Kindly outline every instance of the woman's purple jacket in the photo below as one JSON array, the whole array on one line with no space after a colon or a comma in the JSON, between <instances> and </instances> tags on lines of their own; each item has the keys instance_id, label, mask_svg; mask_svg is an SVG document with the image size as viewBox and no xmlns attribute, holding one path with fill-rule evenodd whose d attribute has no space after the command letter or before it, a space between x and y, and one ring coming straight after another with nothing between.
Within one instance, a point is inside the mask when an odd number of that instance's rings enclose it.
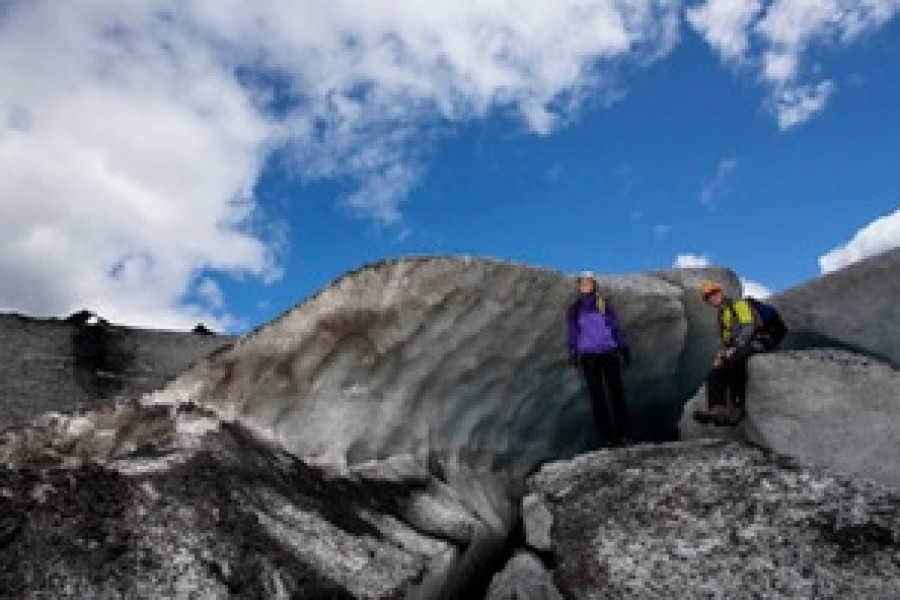
<instances>
[{"instance_id":1,"label":"woman's purple jacket","mask_svg":"<svg viewBox=\"0 0 900 600\"><path fill-rule=\"evenodd\" d=\"M570 353L584 354L603 353L626 347L626 343L615 312L609 299L604 299L606 312L601 312L598 307L597 296L593 294L582 294L571 306L567 315L567 342Z\"/></svg>"}]
</instances>

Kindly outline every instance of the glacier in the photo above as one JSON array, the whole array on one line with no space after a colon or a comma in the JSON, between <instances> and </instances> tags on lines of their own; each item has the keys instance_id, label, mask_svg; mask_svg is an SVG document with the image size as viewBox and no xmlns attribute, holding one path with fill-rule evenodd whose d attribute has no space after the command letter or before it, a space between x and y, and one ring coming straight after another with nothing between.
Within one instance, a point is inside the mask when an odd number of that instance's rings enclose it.
<instances>
[{"instance_id":1,"label":"glacier","mask_svg":"<svg viewBox=\"0 0 900 600\"><path fill-rule=\"evenodd\" d=\"M426 469L454 498L449 502L423 501L422 519L453 506L478 525L447 579L466 579L501 547L516 518L526 475L545 461L570 457L599 444L579 374L566 363L564 312L576 295L573 275L497 260L466 257L414 257L368 265L346 275L275 320L204 359L144 402L169 404L196 403L225 419L236 421L308 463L341 471L367 469L402 479L391 457L408 457L407 470ZM714 277L738 294L739 279L724 269L672 269L641 275L599 277L600 290L613 299L632 349L633 362L625 377L637 439L674 439L681 406L700 386L717 340L714 312L704 305L696 291L704 278Z\"/></svg>"},{"instance_id":2,"label":"glacier","mask_svg":"<svg viewBox=\"0 0 900 600\"><path fill-rule=\"evenodd\" d=\"M574 298L574 278L554 271L489 259L429 257L386 261L354 271L270 323L203 360L147 400L166 403L195 402L253 427L295 454L317 463L349 465L406 453L446 467L456 465L519 476L546 459L576 454L594 442L588 403L577 372L565 364L564 311ZM699 388L716 341L714 313L702 304L695 291L702 279L713 276L737 289L737 278L728 271L712 269L676 270L641 275L600 277L600 289L614 299L631 346L634 364L625 378L638 436L666 435L675 431L682 403Z\"/></svg>"}]
</instances>

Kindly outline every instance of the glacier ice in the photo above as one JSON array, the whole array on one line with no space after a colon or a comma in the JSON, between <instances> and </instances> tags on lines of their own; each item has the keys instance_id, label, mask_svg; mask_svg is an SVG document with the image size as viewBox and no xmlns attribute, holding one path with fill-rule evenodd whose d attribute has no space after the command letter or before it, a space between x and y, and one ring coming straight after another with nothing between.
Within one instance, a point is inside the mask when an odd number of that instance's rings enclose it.
<instances>
[{"instance_id":1,"label":"glacier ice","mask_svg":"<svg viewBox=\"0 0 900 600\"><path fill-rule=\"evenodd\" d=\"M422 257L381 262L352 272L270 323L202 361L146 401L170 403L189 401L209 407L225 418L236 419L306 460L318 464L353 465L398 455L414 456L464 497L481 518L502 528L510 518L508 498L516 495L523 476L543 461L574 455L595 443L589 405L578 374L565 363L564 311L574 298L574 278L561 273L503 261L462 257ZM702 279L714 276L736 291L738 280L731 272L717 269L677 269L642 275L600 277L601 290L613 298L632 348L633 364L626 374L626 383L639 432L648 436L674 434L681 405L699 386L716 342L715 317L694 292Z\"/></svg>"}]
</instances>

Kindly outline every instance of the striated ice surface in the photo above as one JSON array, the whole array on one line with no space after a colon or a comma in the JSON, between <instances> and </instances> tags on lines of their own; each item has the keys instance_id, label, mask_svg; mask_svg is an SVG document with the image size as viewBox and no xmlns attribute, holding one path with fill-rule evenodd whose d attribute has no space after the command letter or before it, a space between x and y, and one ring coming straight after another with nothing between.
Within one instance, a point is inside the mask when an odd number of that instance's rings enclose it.
<instances>
[{"instance_id":1,"label":"striated ice surface","mask_svg":"<svg viewBox=\"0 0 900 600\"><path fill-rule=\"evenodd\" d=\"M278 319L206 359L148 400L154 402L196 401L227 418L238 419L298 455L320 464L349 465L399 454L412 455L442 475L452 487L460 466L518 477L545 459L575 454L593 441L589 405L578 374L565 363L564 312L574 297L574 278L559 273L499 261L465 258L415 258L372 265L351 273ZM633 350L633 366L626 377L638 428L648 435L674 434L681 403L698 388L715 341L714 317L694 293L701 279L712 275L736 285L733 274L712 270L675 270L648 275L607 277L600 284L618 307Z\"/></svg>"}]
</instances>

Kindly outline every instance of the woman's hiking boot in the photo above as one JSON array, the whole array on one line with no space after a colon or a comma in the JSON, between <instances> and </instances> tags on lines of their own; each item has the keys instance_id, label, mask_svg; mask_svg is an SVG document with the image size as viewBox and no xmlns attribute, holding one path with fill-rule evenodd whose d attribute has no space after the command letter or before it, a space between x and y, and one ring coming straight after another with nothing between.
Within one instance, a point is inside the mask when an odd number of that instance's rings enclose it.
<instances>
[{"instance_id":1,"label":"woman's hiking boot","mask_svg":"<svg viewBox=\"0 0 900 600\"><path fill-rule=\"evenodd\" d=\"M746 416L746 411L743 406L732 406L727 412L724 425L734 427L740 424Z\"/></svg>"},{"instance_id":2,"label":"woman's hiking boot","mask_svg":"<svg viewBox=\"0 0 900 600\"><path fill-rule=\"evenodd\" d=\"M694 412L693 416L696 421L702 424L709 424L722 425L728 416L727 410L725 406L717 405L705 410L699 409Z\"/></svg>"}]
</instances>

